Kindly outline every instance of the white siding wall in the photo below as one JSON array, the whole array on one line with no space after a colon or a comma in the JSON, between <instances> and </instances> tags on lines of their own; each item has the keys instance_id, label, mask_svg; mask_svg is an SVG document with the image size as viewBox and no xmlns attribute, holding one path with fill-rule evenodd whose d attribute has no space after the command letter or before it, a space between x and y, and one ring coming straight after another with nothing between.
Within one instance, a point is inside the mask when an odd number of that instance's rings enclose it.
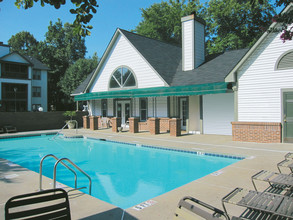
<instances>
[{"instance_id":1,"label":"white siding wall","mask_svg":"<svg viewBox=\"0 0 293 220\"><path fill-rule=\"evenodd\" d=\"M182 65L183 71L186 71L194 69L194 20L192 19L193 20L184 21L182 24L182 50L183 60Z\"/></svg>"},{"instance_id":2,"label":"white siding wall","mask_svg":"<svg viewBox=\"0 0 293 220\"><path fill-rule=\"evenodd\" d=\"M232 93L225 93L221 94L217 94L203 95L203 133L206 134L232 135L232 127L231 122L234 121L234 94Z\"/></svg>"},{"instance_id":3,"label":"white siding wall","mask_svg":"<svg viewBox=\"0 0 293 220\"><path fill-rule=\"evenodd\" d=\"M156 72L150 67L143 58L137 51L128 41L123 35L119 35L114 46L113 47L103 65L100 70L96 79L90 91L91 92L108 91L108 85L111 75L117 67L124 65L130 67L136 76L138 88L143 88L163 86L165 85L164 81L160 78Z\"/></svg>"},{"instance_id":4,"label":"white siding wall","mask_svg":"<svg viewBox=\"0 0 293 220\"><path fill-rule=\"evenodd\" d=\"M195 68L196 68L200 65L205 61L205 27L204 25L200 23L195 21Z\"/></svg>"},{"instance_id":5,"label":"white siding wall","mask_svg":"<svg viewBox=\"0 0 293 220\"><path fill-rule=\"evenodd\" d=\"M281 90L287 88L293 88L293 69L287 70L275 70L275 66L280 56L286 52L293 49L293 41L288 41L284 44L280 38L280 34L273 33L269 36L244 64L238 73L238 80L239 84L238 93L238 121L259 122L281 122L281 117L282 113L281 106Z\"/></svg>"},{"instance_id":6,"label":"white siding wall","mask_svg":"<svg viewBox=\"0 0 293 220\"><path fill-rule=\"evenodd\" d=\"M157 97L156 100L156 117L167 117L167 97Z\"/></svg>"},{"instance_id":7,"label":"white siding wall","mask_svg":"<svg viewBox=\"0 0 293 220\"><path fill-rule=\"evenodd\" d=\"M205 26L194 19L193 16L189 16L190 18L184 21L182 21L182 52L183 58L182 65L183 71L187 71L196 68L204 62L205 58Z\"/></svg>"}]
</instances>

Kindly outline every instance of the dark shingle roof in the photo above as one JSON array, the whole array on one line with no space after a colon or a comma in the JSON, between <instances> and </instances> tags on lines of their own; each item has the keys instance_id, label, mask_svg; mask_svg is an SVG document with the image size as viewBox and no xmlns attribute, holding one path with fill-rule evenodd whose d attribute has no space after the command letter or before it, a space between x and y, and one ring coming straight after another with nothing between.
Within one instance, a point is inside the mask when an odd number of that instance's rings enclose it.
<instances>
[{"instance_id":1,"label":"dark shingle roof","mask_svg":"<svg viewBox=\"0 0 293 220\"><path fill-rule=\"evenodd\" d=\"M202 84L218 82L224 82L226 77L235 66L242 58L248 51L250 49L240 49L238 50L227 51L223 53L211 55L206 57L206 61L202 65L195 69L190 71L182 71L182 62L178 67L176 73L173 78L171 86L178 86L189 85Z\"/></svg>"},{"instance_id":2,"label":"dark shingle roof","mask_svg":"<svg viewBox=\"0 0 293 220\"><path fill-rule=\"evenodd\" d=\"M79 94L84 93L84 92L86 88L89 83L90 80L94 74L95 70L93 71L92 71L80 85L72 92L72 95L76 95Z\"/></svg>"},{"instance_id":3,"label":"dark shingle roof","mask_svg":"<svg viewBox=\"0 0 293 220\"><path fill-rule=\"evenodd\" d=\"M26 55L22 55L33 64L33 68L36 69L49 70L49 67L48 67L40 61L34 57Z\"/></svg>"},{"instance_id":4,"label":"dark shingle roof","mask_svg":"<svg viewBox=\"0 0 293 220\"><path fill-rule=\"evenodd\" d=\"M181 47L166 43L136 34L134 33L119 29L125 36L142 55L169 85L170 84L180 62L181 58Z\"/></svg>"}]
</instances>

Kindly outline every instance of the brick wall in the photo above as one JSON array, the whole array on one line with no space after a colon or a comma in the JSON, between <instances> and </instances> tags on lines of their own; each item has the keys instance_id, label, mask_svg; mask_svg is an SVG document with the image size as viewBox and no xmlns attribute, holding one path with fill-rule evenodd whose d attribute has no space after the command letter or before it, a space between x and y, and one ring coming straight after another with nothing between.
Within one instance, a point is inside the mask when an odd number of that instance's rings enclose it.
<instances>
[{"instance_id":1,"label":"brick wall","mask_svg":"<svg viewBox=\"0 0 293 220\"><path fill-rule=\"evenodd\" d=\"M147 122L138 122L139 130L140 131L149 131L149 128Z\"/></svg>"},{"instance_id":2,"label":"brick wall","mask_svg":"<svg viewBox=\"0 0 293 220\"><path fill-rule=\"evenodd\" d=\"M232 122L232 135L233 141L255 142L262 143L281 143L281 139L282 135L281 130L281 123L258 122L257 122Z\"/></svg>"},{"instance_id":3,"label":"brick wall","mask_svg":"<svg viewBox=\"0 0 293 220\"><path fill-rule=\"evenodd\" d=\"M5 125L12 125L16 127L18 132L19 131L28 131L43 130L56 129L60 129L65 125L65 121L69 119L68 117L63 116L64 111L56 111L54 112L0 112L0 127L4 126ZM82 116L87 115L88 115L88 112L77 112L77 114L73 119L78 121L78 126L81 127L83 126Z\"/></svg>"},{"instance_id":4,"label":"brick wall","mask_svg":"<svg viewBox=\"0 0 293 220\"><path fill-rule=\"evenodd\" d=\"M160 132L168 132L170 130L169 125L169 120L171 119L167 118L159 118L160 128Z\"/></svg>"}]
</instances>

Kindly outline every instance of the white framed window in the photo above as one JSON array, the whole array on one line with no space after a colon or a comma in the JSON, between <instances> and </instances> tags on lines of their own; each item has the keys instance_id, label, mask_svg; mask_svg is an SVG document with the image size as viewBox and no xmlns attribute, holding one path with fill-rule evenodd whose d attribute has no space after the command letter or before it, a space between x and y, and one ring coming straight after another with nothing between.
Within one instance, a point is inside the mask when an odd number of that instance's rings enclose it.
<instances>
[{"instance_id":1,"label":"white framed window","mask_svg":"<svg viewBox=\"0 0 293 220\"><path fill-rule=\"evenodd\" d=\"M41 70L34 69L33 72L33 80L41 80Z\"/></svg>"},{"instance_id":2,"label":"white framed window","mask_svg":"<svg viewBox=\"0 0 293 220\"><path fill-rule=\"evenodd\" d=\"M109 88L114 89L116 89L128 87L135 87L136 85L136 81L135 77L133 73L128 67L123 66L116 69L111 76L109 84Z\"/></svg>"},{"instance_id":3,"label":"white framed window","mask_svg":"<svg viewBox=\"0 0 293 220\"><path fill-rule=\"evenodd\" d=\"M41 87L32 87L32 96L35 97L41 97Z\"/></svg>"},{"instance_id":4,"label":"white framed window","mask_svg":"<svg viewBox=\"0 0 293 220\"><path fill-rule=\"evenodd\" d=\"M102 99L101 104L101 109L102 115L103 117L107 117L107 100L106 99Z\"/></svg>"},{"instance_id":5,"label":"white framed window","mask_svg":"<svg viewBox=\"0 0 293 220\"><path fill-rule=\"evenodd\" d=\"M146 121L147 119L147 113L148 115L147 111L148 101L147 103L147 98L140 98L140 105L139 103L140 111L140 121Z\"/></svg>"}]
</instances>

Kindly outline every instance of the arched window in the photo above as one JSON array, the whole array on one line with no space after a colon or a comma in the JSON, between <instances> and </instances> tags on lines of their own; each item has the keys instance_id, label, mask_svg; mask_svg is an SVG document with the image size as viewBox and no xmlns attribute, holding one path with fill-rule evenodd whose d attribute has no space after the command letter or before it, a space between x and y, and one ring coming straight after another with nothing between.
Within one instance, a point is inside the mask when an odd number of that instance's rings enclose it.
<instances>
[{"instance_id":1,"label":"arched window","mask_svg":"<svg viewBox=\"0 0 293 220\"><path fill-rule=\"evenodd\" d=\"M126 67L122 66L124 67L120 67L115 70L110 79L109 87L113 89L118 88L132 87L136 86L136 81L134 75L130 69Z\"/></svg>"},{"instance_id":2,"label":"arched window","mask_svg":"<svg viewBox=\"0 0 293 220\"><path fill-rule=\"evenodd\" d=\"M292 50L288 52L287 52L280 57L277 63L276 69L278 70L293 69L293 50Z\"/></svg>"}]
</instances>

